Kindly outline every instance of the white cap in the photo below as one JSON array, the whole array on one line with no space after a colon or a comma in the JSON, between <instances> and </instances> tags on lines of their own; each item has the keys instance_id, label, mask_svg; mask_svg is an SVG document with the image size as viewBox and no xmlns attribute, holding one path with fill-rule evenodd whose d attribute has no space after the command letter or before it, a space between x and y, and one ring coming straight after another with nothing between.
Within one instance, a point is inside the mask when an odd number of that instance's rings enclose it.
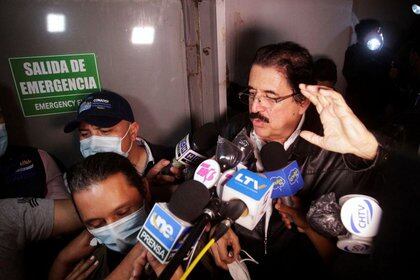
<instances>
[{"instance_id":1,"label":"white cap","mask_svg":"<svg viewBox=\"0 0 420 280\"><path fill-rule=\"evenodd\" d=\"M215 160L211 159L209 159L204 161L199 165L195 171L193 179L202 183L209 189L213 187L219 179L221 173L219 164Z\"/></svg>"},{"instance_id":2,"label":"white cap","mask_svg":"<svg viewBox=\"0 0 420 280\"><path fill-rule=\"evenodd\" d=\"M350 233L360 237L374 237L377 233L381 220L382 210L379 206L376 200L368 196L358 195L359 196L354 196L348 199L343 203L340 214L342 223L345 227Z\"/></svg>"},{"instance_id":3,"label":"white cap","mask_svg":"<svg viewBox=\"0 0 420 280\"><path fill-rule=\"evenodd\" d=\"M367 241L350 239L346 239L344 240L340 240L336 243L338 248L347 252L361 254L367 254L371 253L372 248L371 243Z\"/></svg>"}]
</instances>

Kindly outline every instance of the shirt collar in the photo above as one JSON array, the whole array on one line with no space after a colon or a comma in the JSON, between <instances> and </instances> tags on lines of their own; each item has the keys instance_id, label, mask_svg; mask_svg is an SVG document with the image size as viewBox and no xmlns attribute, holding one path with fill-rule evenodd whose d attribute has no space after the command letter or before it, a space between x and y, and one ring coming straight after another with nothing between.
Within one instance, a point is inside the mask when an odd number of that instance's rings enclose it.
<instances>
[{"instance_id":1,"label":"shirt collar","mask_svg":"<svg viewBox=\"0 0 420 280\"><path fill-rule=\"evenodd\" d=\"M139 137L137 137L136 140L137 145L140 146L144 147L147 154L147 161L142 171L137 171L141 174L139 175L144 175L144 173L148 165L150 164L154 165L154 160L155 162L153 155L149 146L145 140Z\"/></svg>"},{"instance_id":2,"label":"shirt collar","mask_svg":"<svg viewBox=\"0 0 420 280\"><path fill-rule=\"evenodd\" d=\"M294 142L300 134L303 123L305 118L305 114L304 113L296 129L286 141L285 140L284 146L285 150L289 150L288 149Z\"/></svg>"}]
</instances>

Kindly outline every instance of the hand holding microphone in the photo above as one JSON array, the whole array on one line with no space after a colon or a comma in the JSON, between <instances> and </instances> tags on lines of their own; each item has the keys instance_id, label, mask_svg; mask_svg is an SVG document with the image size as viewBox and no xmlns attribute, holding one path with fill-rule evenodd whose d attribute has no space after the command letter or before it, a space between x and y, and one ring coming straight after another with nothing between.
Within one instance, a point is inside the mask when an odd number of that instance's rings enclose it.
<instances>
[{"instance_id":1,"label":"hand holding microphone","mask_svg":"<svg viewBox=\"0 0 420 280\"><path fill-rule=\"evenodd\" d=\"M161 263L166 263L180 247L182 238L187 234L193 223L199 217L210 200L210 196L207 188L197 181L190 180L181 184L172 196L168 204L162 203L155 204L140 231L137 238Z\"/></svg>"},{"instance_id":2,"label":"hand holding microphone","mask_svg":"<svg viewBox=\"0 0 420 280\"><path fill-rule=\"evenodd\" d=\"M208 157L209 157L214 153L213 149L217 140L218 132L215 125L212 123L207 123L198 129L196 132L188 134L182 139L177 143L175 150L175 157L169 165L162 169L161 173L165 175L170 174L171 167L173 166L178 168L182 168L188 166L195 166L197 165Z\"/></svg>"},{"instance_id":3,"label":"hand holding microphone","mask_svg":"<svg viewBox=\"0 0 420 280\"><path fill-rule=\"evenodd\" d=\"M295 224L299 232L305 233L309 225L306 219L305 213L301 210L300 199L295 196L291 196L290 198L294 206L292 207L285 204L279 198L276 202L275 207L280 213L283 221L288 229L292 229L294 223Z\"/></svg>"},{"instance_id":4,"label":"hand holding microphone","mask_svg":"<svg viewBox=\"0 0 420 280\"><path fill-rule=\"evenodd\" d=\"M337 247L347 252L361 254L369 254L372 249L372 243L373 237L377 234L381 220L382 210L377 200L369 196L358 194L353 194L344 196L339 199L339 203L337 204L334 192L321 196L318 200L313 202L307 216L307 219L312 228L322 235L329 237L338 237Z\"/></svg>"},{"instance_id":5,"label":"hand holding microphone","mask_svg":"<svg viewBox=\"0 0 420 280\"><path fill-rule=\"evenodd\" d=\"M232 229L228 229L226 233L220 238L216 242L210 249L217 266L225 270L229 270L227 265L235 261L235 259L238 259L241 249L238 237L233 231ZM233 250L229 251L229 249L230 248Z\"/></svg>"},{"instance_id":6,"label":"hand holding microphone","mask_svg":"<svg viewBox=\"0 0 420 280\"><path fill-rule=\"evenodd\" d=\"M172 167L169 160L162 159L152 167L146 175L146 179L150 182L152 186L155 185L161 185L170 184L174 183L177 179L181 178L181 173L182 173L181 169L173 166ZM166 168L169 168L169 173L163 172L162 170Z\"/></svg>"},{"instance_id":7,"label":"hand holding microphone","mask_svg":"<svg viewBox=\"0 0 420 280\"><path fill-rule=\"evenodd\" d=\"M148 263L158 277L162 272L166 266L165 264L161 264L150 252L146 251L144 251L141 255L136 258L133 264L133 270L129 279L130 280L137 280L141 279L143 272L146 268L146 267ZM183 272L182 268L178 267L171 279L175 280L180 278L182 276Z\"/></svg>"}]
</instances>

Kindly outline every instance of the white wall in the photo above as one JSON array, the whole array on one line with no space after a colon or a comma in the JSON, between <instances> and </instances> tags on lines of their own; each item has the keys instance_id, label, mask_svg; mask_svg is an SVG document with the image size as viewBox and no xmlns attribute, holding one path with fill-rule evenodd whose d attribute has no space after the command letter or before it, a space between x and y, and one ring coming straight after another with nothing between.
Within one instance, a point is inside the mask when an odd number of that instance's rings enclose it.
<instances>
[{"instance_id":1,"label":"white wall","mask_svg":"<svg viewBox=\"0 0 420 280\"><path fill-rule=\"evenodd\" d=\"M284 41L293 41L305 46L313 56L326 55L336 62L338 70L338 88L342 90L345 84L341 72L345 52L350 40L350 33L352 5L352 0L320 0L316 1L308 0L266 0L262 1L246 0L231 0L225 1L226 7L227 53L227 61L230 80L246 86L249 67L256 50L263 45Z\"/></svg>"},{"instance_id":2,"label":"white wall","mask_svg":"<svg viewBox=\"0 0 420 280\"><path fill-rule=\"evenodd\" d=\"M73 53L96 53L100 79L103 88L115 91L126 97L132 106L136 118L140 123L142 136L153 142L161 144L174 144L190 130L190 113L188 97L183 18L181 2L177 0L127 0L89 1L69 0L57 1L53 0L39 1L26 0L12 1L0 0L0 101L5 112L11 143L24 144L42 148L54 154L67 164L71 164L80 158L77 139L74 134L63 134L63 126L76 115L72 113L40 117L24 118L17 100L12 77L7 58L12 57L43 55L55 55ZM153 45L132 45L131 40L131 31L134 26L143 24L155 26L155 40ZM66 16L67 28L66 32L53 34L46 31L46 15L51 12L62 13Z\"/></svg>"}]
</instances>

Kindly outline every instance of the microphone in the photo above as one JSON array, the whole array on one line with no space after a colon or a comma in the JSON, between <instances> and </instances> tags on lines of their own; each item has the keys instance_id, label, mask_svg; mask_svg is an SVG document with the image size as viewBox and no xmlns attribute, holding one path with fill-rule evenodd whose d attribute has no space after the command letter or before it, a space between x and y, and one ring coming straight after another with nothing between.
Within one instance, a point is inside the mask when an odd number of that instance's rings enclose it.
<instances>
[{"instance_id":1,"label":"microphone","mask_svg":"<svg viewBox=\"0 0 420 280\"><path fill-rule=\"evenodd\" d=\"M220 167L217 161L216 161L212 159L208 159L208 160L203 161L197 168L194 174L194 175L193 179L203 184L209 189L216 185L216 184L219 180L221 174Z\"/></svg>"},{"instance_id":2,"label":"microphone","mask_svg":"<svg viewBox=\"0 0 420 280\"><path fill-rule=\"evenodd\" d=\"M272 198L280 198L283 203L288 206L293 207L293 202L290 197L294 195L304 186L304 182L299 170L296 160L288 164L288 157L283 145L277 142L270 142L263 146L260 152L263 167L265 171L264 173L274 185L273 186Z\"/></svg>"},{"instance_id":3,"label":"microphone","mask_svg":"<svg viewBox=\"0 0 420 280\"><path fill-rule=\"evenodd\" d=\"M341 207L340 215L341 221L348 232L348 234L343 236L338 236L337 247L347 252L359 254L370 254L373 248L372 244L373 238L378 232L382 214L382 210L377 200L369 196L363 195L354 194L350 195L347 195L340 198L339 203Z\"/></svg>"},{"instance_id":4,"label":"microphone","mask_svg":"<svg viewBox=\"0 0 420 280\"><path fill-rule=\"evenodd\" d=\"M216 227L213 234L212 239L213 237L216 241L220 239L227 231L233 224L237 219L243 215L246 216L248 212L247 213L247 208L246 204L242 201L238 199L233 199L225 204L223 208L222 206L221 216L226 218L219 223Z\"/></svg>"},{"instance_id":5,"label":"microphone","mask_svg":"<svg viewBox=\"0 0 420 280\"><path fill-rule=\"evenodd\" d=\"M235 137L232 143L238 147L242 152L242 157L240 161L241 164L246 165L249 159L254 152L254 146L250 138L248 137L247 132L245 128L243 128Z\"/></svg>"},{"instance_id":6,"label":"microphone","mask_svg":"<svg viewBox=\"0 0 420 280\"><path fill-rule=\"evenodd\" d=\"M317 201L311 203L311 206L307 214L307 219L311 227L319 233L328 237L338 237L337 247L349 253L364 254L369 254L372 250L372 240L378 231L381 219L382 211L377 200L369 196L356 194L352 194L341 197L337 205L334 193L330 193L320 197Z\"/></svg>"},{"instance_id":7,"label":"microphone","mask_svg":"<svg viewBox=\"0 0 420 280\"><path fill-rule=\"evenodd\" d=\"M217 142L215 157L215 160L219 163L222 172L225 172L226 170L235 168L241 161L243 159L244 155L241 149L236 145L228 140L224 138L219 136Z\"/></svg>"},{"instance_id":8,"label":"microphone","mask_svg":"<svg viewBox=\"0 0 420 280\"><path fill-rule=\"evenodd\" d=\"M170 174L170 168L173 166L179 168L185 166L196 166L206 158L211 156L214 151L213 149L217 140L218 132L215 125L212 123L207 123L199 128L197 131L191 134L187 134L184 138L180 140L176 146L175 151L175 157L169 165L162 169L161 173L165 175Z\"/></svg>"},{"instance_id":9,"label":"microphone","mask_svg":"<svg viewBox=\"0 0 420 280\"><path fill-rule=\"evenodd\" d=\"M246 169L246 166L244 165L253 151L253 147L252 143L249 138L246 134L246 130L244 128L235 138L232 143L226 139L219 136L218 138L215 157L216 161L220 164L220 169L222 173L219 177L216 186L216 192L218 197L222 197L223 188L226 183L233 175L237 170L242 169Z\"/></svg>"},{"instance_id":10,"label":"microphone","mask_svg":"<svg viewBox=\"0 0 420 280\"><path fill-rule=\"evenodd\" d=\"M196 223L179 249L171 259L169 263L162 272L158 278L159 279L169 279L174 273L177 268L188 253L188 252L201 235L208 222L214 219L219 216L221 204L221 200L214 198L210 200L209 205L202 212L198 213L201 214ZM188 201L184 201L184 205L189 205Z\"/></svg>"},{"instance_id":11,"label":"microphone","mask_svg":"<svg viewBox=\"0 0 420 280\"><path fill-rule=\"evenodd\" d=\"M236 223L250 230L253 230L269 207L271 203L272 184L270 180L258 174L245 169L241 169L233 174L232 178L228 180L223 189L222 196L222 201L240 200L246 205L247 209L243 215L237 219Z\"/></svg>"},{"instance_id":12,"label":"microphone","mask_svg":"<svg viewBox=\"0 0 420 280\"><path fill-rule=\"evenodd\" d=\"M156 258L160 263L167 263L168 261L179 248L187 233L191 230L192 224L200 215L210 200L210 196L206 187L199 182L192 180L181 183L173 194L168 204L164 203L158 203L154 205L138 235L137 238Z\"/></svg>"}]
</instances>

